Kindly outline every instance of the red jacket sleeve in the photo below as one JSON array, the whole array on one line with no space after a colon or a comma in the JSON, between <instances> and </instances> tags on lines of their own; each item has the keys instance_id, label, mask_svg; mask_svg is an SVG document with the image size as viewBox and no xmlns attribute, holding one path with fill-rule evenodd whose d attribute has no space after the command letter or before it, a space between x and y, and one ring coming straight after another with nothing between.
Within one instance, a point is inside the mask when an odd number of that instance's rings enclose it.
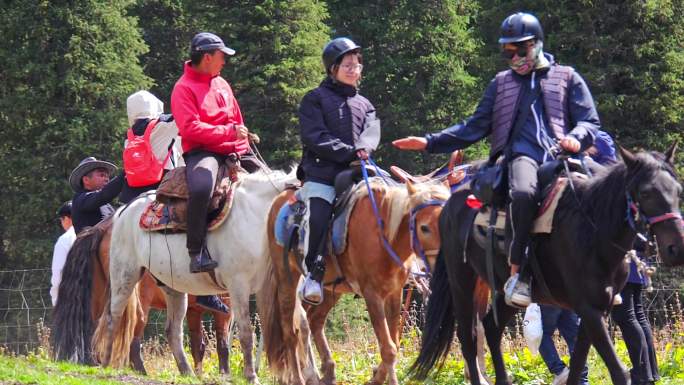
<instances>
[{"instance_id":1,"label":"red jacket sleeve","mask_svg":"<svg viewBox=\"0 0 684 385\"><path fill-rule=\"evenodd\" d=\"M215 146L218 143L232 142L236 141L237 136L234 124L220 125L214 125L207 123L201 121L195 97L190 89L182 85L177 85L172 92L171 103L171 108L182 138L187 138L193 142L209 147Z\"/></svg>"}]
</instances>

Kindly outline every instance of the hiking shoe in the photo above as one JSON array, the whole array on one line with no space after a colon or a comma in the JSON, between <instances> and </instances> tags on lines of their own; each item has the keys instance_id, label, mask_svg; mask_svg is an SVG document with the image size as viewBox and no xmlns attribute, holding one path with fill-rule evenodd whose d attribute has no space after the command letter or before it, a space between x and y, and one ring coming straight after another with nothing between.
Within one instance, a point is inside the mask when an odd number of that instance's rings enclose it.
<instances>
[{"instance_id":1,"label":"hiking shoe","mask_svg":"<svg viewBox=\"0 0 684 385\"><path fill-rule=\"evenodd\" d=\"M520 280L519 278L519 274L515 274L508 279L504 286L504 298L507 305L515 307L526 308L531 302L531 292L529 284Z\"/></svg>"},{"instance_id":2,"label":"hiking shoe","mask_svg":"<svg viewBox=\"0 0 684 385\"><path fill-rule=\"evenodd\" d=\"M569 370L566 366L558 375L555 375L553 381L552 380L552 385L566 385L569 374Z\"/></svg>"},{"instance_id":3,"label":"hiking shoe","mask_svg":"<svg viewBox=\"0 0 684 385\"><path fill-rule=\"evenodd\" d=\"M319 305L323 300L323 289L321 283L312 278L310 273L308 273L298 289L298 295L301 300L312 305Z\"/></svg>"},{"instance_id":4,"label":"hiking shoe","mask_svg":"<svg viewBox=\"0 0 684 385\"><path fill-rule=\"evenodd\" d=\"M197 296L196 301L197 305L207 310L214 312L219 312L227 314L229 313L229 309L220 299L217 295L212 295L208 296Z\"/></svg>"},{"instance_id":5,"label":"hiking shoe","mask_svg":"<svg viewBox=\"0 0 684 385\"><path fill-rule=\"evenodd\" d=\"M191 255L190 270L191 273L211 272L218 266L217 262L211 259L211 257L206 247L203 247L200 253L198 254Z\"/></svg>"}]
</instances>

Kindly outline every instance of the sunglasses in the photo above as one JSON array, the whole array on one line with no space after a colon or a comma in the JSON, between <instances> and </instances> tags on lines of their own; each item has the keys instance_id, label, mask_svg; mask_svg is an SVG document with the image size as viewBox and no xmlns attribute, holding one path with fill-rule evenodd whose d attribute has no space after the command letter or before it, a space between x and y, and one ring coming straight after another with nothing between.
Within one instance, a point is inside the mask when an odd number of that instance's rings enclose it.
<instances>
[{"instance_id":1,"label":"sunglasses","mask_svg":"<svg viewBox=\"0 0 684 385\"><path fill-rule=\"evenodd\" d=\"M501 54L504 59L512 59L516 55L521 58L526 56L529 49L532 46L527 44L530 41L522 41L524 42L512 43L507 43L502 45L502 50Z\"/></svg>"}]
</instances>

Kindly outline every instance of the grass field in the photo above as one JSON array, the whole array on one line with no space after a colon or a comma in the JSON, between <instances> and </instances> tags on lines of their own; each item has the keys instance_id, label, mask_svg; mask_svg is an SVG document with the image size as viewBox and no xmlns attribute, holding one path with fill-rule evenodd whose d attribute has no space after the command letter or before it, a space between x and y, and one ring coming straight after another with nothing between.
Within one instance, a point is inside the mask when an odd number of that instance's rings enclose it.
<instances>
[{"instance_id":1,"label":"grass field","mask_svg":"<svg viewBox=\"0 0 684 385\"><path fill-rule=\"evenodd\" d=\"M47 343L29 355L19 356L0 350L0 385L12 384L79 385L83 384L106 385L122 384L135 385L178 384L246 384L241 375L242 359L237 342L233 341L233 349L230 357L232 376L219 376L215 347L211 339L208 350L210 356L205 358L203 375L188 377L180 376L166 344L156 339L149 339L143 346L145 361L149 376L140 376L129 370L117 370L50 361ZM363 384L371 377L372 369L379 360L375 339L367 319L365 312L351 309L364 309L350 297L333 316L328 324L329 336L336 363L338 384ZM661 378L658 385L684 385L684 317L677 311L669 324L654 331ZM539 355L533 356L525 345L524 339L513 331L504 335L503 348L508 369L515 385L542 385L551 383L552 377ZM424 383L428 384L467 384L463 376L463 362L456 343L443 369ZM400 384L419 384L405 377L405 372L415 358L420 342L419 331L411 327L404 335L398 367ZM589 359L590 384L595 385L611 385L606 367L592 348ZM623 363L629 367L630 363L624 343L617 332L615 338L617 351ZM275 379L269 373L262 359L259 377L262 384L276 384ZM560 342L556 344L567 363L567 350L564 343ZM488 374L493 376L493 371L488 366Z\"/></svg>"}]
</instances>

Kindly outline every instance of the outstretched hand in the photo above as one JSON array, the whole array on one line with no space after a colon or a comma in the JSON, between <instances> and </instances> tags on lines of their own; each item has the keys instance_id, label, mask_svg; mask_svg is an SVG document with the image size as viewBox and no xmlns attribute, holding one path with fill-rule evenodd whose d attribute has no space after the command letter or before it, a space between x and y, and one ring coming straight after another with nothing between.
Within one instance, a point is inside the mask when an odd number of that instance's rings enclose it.
<instances>
[{"instance_id":1,"label":"outstretched hand","mask_svg":"<svg viewBox=\"0 0 684 385\"><path fill-rule=\"evenodd\" d=\"M425 150L427 146L427 140L422 137L410 136L405 138L394 140L392 143L395 147L401 150Z\"/></svg>"}]
</instances>

